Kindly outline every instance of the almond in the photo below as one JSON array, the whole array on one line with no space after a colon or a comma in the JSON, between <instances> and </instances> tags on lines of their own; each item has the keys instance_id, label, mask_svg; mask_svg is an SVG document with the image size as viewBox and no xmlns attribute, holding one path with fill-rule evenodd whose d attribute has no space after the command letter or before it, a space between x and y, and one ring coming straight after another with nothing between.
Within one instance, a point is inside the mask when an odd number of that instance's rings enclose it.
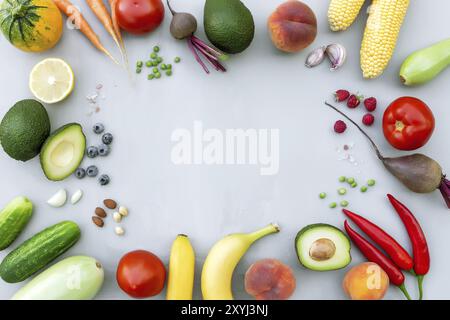
<instances>
[{"instance_id":1,"label":"almond","mask_svg":"<svg viewBox=\"0 0 450 320\"><path fill-rule=\"evenodd\" d=\"M98 217L105 218L107 215L104 209L99 207L98 206L95 210L95 213Z\"/></svg>"},{"instance_id":2,"label":"almond","mask_svg":"<svg viewBox=\"0 0 450 320\"><path fill-rule=\"evenodd\" d=\"M104 222L103 219L100 218L96 216L93 216L92 219L93 223L99 227L102 228L104 226Z\"/></svg>"},{"instance_id":3,"label":"almond","mask_svg":"<svg viewBox=\"0 0 450 320\"><path fill-rule=\"evenodd\" d=\"M105 199L103 202L106 207L110 209L116 209L117 205L116 201L115 201L111 199Z\"/></svg>"}]
</instances>

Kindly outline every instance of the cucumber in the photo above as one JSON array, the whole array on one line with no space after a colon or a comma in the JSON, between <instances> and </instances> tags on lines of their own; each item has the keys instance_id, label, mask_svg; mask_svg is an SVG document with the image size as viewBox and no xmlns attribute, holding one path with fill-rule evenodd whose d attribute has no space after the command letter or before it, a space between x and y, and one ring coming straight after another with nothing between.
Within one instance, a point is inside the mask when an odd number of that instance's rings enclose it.
<instances>
[{"instance_id":1,"label":"cucumber","mask_svg":"<svg viewBox=\"0 0 450 320\"><path fill-rule=\"evenodd\" d=\"M27 240L14 250L7 255L0 265L0 277L5 281L9 283L16 283L24 280L43 268L48 264L70 248L77 242L80 237L80 230L77 224L70 221L64 221L43 230Z\"/></svg>"},{"instance_id":2,"label":"cucumber","mask_svg":"<svg viewBox=\"0 0 450 320\"><path fill-rule=\"evenodd\" d=\"M7 204L7 205L0 213L0 250L6 249L19 235L25 227L29 221L32 215L33 207L32 203L25 197L17 197Z\"/></svg>"},{"instance_id":3,"label":"cucumber","mask_svg":"<svg viewBox=\"0 0 450 320\"><path fill-rule=\"evenodd\" d=\"M12 298L12 300L86 300L94 298L102 286L104 278L104 271L101 265L96 259L85 256L75 256L62 260L41 273L18 291Z\"/></svg>"}]
</instances>

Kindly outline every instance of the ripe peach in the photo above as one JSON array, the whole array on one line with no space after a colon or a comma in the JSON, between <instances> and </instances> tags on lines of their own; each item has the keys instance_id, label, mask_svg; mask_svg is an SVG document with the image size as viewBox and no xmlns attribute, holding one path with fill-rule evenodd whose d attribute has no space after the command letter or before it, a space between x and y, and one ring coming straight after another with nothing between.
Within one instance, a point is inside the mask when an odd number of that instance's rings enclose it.
<instances>
[{"instance_id":1,"label":"ripe peach","mask_svg":"<svg viewBox=\"0 0 450 320\"><path fill-rule=\"evenodd\" d=\"M384 296L389 286L389 279L387 274L381 267L374 263L370 262L366 262L358 265L349 270L343 279L343 288L347 295L353 300L381 300Z\"/></svg>"},{"instance_id":2,"label":"ripe peach","mask_svg":"<svg viewBox=\"0 0 450 320\"><path fill-rule=\"evenodd\" d=\"M279 50L292 53L300 51L307 47L315 40L317 33L317 20L315 15L309 6L299 1L291 0L280 5L271 15L268 20L268 26L271 37L273 43Z\"/></svg>"},{"instance_id":3,"label":"ripe peach","mask_svg":"<svg viewBox=\"0 0 450 320\"><path fill-rule=\"evenodd\" d=\"M296 279L291 269L279 261L274 259L264 259L253 264L246 273L245 278L245 288L247 292L258 300L286 300L292 295L296 287Z\"/></svg>"}]
</instances>

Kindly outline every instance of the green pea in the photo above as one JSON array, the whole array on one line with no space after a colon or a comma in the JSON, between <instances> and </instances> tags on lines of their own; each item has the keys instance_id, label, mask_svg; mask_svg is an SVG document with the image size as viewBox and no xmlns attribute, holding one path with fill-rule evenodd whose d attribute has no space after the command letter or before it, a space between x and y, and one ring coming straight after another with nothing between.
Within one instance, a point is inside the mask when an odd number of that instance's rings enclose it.
<instances>
[{"instance_id":1,"label":"green pea","mask_svg":"<svg viewBox=\"0 0 450 320\"><path fill-rule=\"evenodd\" d=\"M166 70L167 68L166 64L162 64L160 68L163 70Z\"/></svg>"},{"instance_id":2,"label":"green pea","mask_svg":"<svg viewBox=\"0 0 450 320\"><path fill-rule=\"evenodd\" d=\"M345 195L347 192L348 191L344 188L339 188L338 190L338 194L341 195Z\"/></svg>"},{"instance_id":3,"label":"green pea","mask_svg":"<svg viewBox=\"0 0 450 320\"><path fill-rule=\"evenodd\" d=\"M332 208L336 208L337 207L337 203L335 202L333 202L329 204L329 207Z\"/></svg>"},{"instance_id":4,"label":"green pea","mask_svg":"<svg viewBox=\"0 0 450 320\"><path fill-rule=\"evenodd\" d=\"M179 57L175 57L174 61L175 63L179 63L181 60L181 58Z\"/></svg>"},{"instance_id":5,"label":"green pea","mask_svg":"<svg viewBox=\"0 0 450 320\"><path fill-rule=\"evenodd\" d=\"M138 68L142 68L143 66L143 61L138 61L137 60L136 65Z\"/></svg>"},{"instance_id":6,"label":"green pea","mask_svg":"<svg viewBox=\"0 0 450 320\"><path fill-rule=\"evenodd\" d=\"M155 75L154 77L154 74L148 74L147 79L150 80L154 79Z\"/></svg>"},{"instance_id":7,"label":"green pea","mask_svg":"<svg viewBox=\"0 0 450 320\"><path fill-rule=\"evenodd\" d=\"M150 58L155 59L157 59L158 55L154 52L150 54Z\"/></svg>"},{"instance_id":8,"label":"green pea","mask_svg":"<svg viewBox=\"0 0 450 320\"><path fill-rule=\"evenodd\" d=\"M159 72L155 74L155 78L159 79L160 77L161 79L161 74Z\"/></svg>"},{"instance_id":9,"label":"green pea","mask_svg":"<svg viewBox=\"0 0 450 320\"><path fill-rule=\"evenodd\" d=\"M167 64L167 69L172 69L172 65L171 64Z\"/></svg>"},{"instance_id":10,"label":"green pea","mask_svg":"<svg viewBox=\"0 0 450 320\"><path fill-rule=\"evenodd\" d=\"M349 204L349 202L345 200L344 200L340 202L341 207L347 207Z\"/></svg>"},{"instance_id":11,"label":"green pea","mask_svg":"<svg viewBox=\"0 0 450 320\"><path fill-rule=\"evenodd\" d=\"M362 186L360 189L361 192L365 193L368 189L366 186Z\"/></svg>"},{"instance_id":12,"label":"green pea","mask_svg":"<svg viewBox=\"0 0 450 320\"><path fill-rule=\"evenodd\" d=\"M172 71L171 70L167 70L166 73L167 76L171 76L172 75Z\"/></svg>"},{"instance_id":13,"label":"green pea","mask_svg":"<svg viewBox=\"0 0 450 320\"><path fill-rule=\"evenodd\" d=\"M377 182L373 179L369 179L367 182L368 186L374 186L376 183Z\"/></svg>"},{"instance_id":14,"label":"green pea","mask_svg":"<svg viewBox=\"0 0 450 320\"><path fill-rule=\"evenodd\" d=\"M351 184L352 189L353 188L356 188L358 184L355 182Z\"/></svg>"},{"instance_id":15,"label":"green pea","mask_svg":"<svg viewBox=\"0 0 450 320\"><path fill-rule=\"evenodd\" d=\"M326 194L327 193L323 192L319 194L319 198L321 199L325 199L326 198Z\"/></svg>"},{"instance_id":16,"label":"green pea","mask_svg":"<svg viewBox=\"0 0 450 320\"><path fill-rule=\"evenodd\" d=\"M137 74L141 73L142 69L138 67L137 69L136 67L136 72Z\"/></svg>"},{"instance_id":17,"label":"green pea","mask_svg":"<svg viewBox=\"0 0 450 320\"><path fill-rule=\"evenodd\" d=\"M154 46L153 49L154 52L156 53L160 51L160 50L159 46Z\"/></svg>"},{"instance_id":18,"label":"green pea","mask_svg":"<svg viewBox=\"0 0 450 320\"><path fill-rule=\"evenodd\" d=\"M146 61L145 65L147 66L145 67L151 67L152 65L152 61Z\"/></svg>"},{"instance_id":19,"label":"green pea","mask_svg":"<svg viewBox=\"0 0 450 320\"><path fill-rule=\"evenodd\" d=\"M347 183L351 184L350 185L354 183L355 181L355 179L350 177L351 178L348 178L346 179Z\"/></svg>"},{"instance_id":20,"label":"green pea","mask_svg":"<svg viewBox=\"0 0 450 320\"><path fill-rule=\"evenodd\" d=\"M152 71L154 74L159 73L159 69L155 67L155 68L152 69Z\"/></svg>"},{"instance_id":21,"label":"green pea","mask_svg":"<svg viewBox=\"0 0 450 320\"><path fill-rule=\"evenodd\" d=\"M345 182L346 181L346 177L345 176L341 176L340 178L339 176L339 182Z\"/></svg>"},{"instance_id":22,"label":"green pea","mask_svg":"<svg viewBox=\"0 0 450 320\"><path fill-rule=\"evenodd\" d=\"M160 63L163 61L163 58L161 57L157 57L156 60L159 64Z\"/></svg>"}]
</instances>

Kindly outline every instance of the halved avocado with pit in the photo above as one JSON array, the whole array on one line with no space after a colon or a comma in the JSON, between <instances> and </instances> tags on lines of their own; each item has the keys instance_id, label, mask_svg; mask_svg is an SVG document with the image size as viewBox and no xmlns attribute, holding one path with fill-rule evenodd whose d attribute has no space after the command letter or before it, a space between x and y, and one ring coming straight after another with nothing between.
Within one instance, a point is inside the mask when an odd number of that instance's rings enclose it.
<instances>
[{"instance_id":1,"label":"halved avocado with pit","mask_svg":"<svg viewBox=\"0 0 450 320\"><path fill-rule=\"evenodd\" d=\"M307 226L298 232L295 241L296 252L300 263L307 268L316 271L329 271L343 268L351 262L351 253L350 255L351 244L349 238L339 229L331 225L325 224L314 224Z\"/></svg>"},{"instance_id":2,"label":"halved avocado with pit","mask_svg":"<svg viewBox=\"0 0 450 320\"><path fill-rule=\"evenodd\" d=\"M40 157L41 166L47 178L53 181L59 181L64 179L71 175L79 166L84 157L86 145L86 139L80 124L76 123L71 123L63 126L58 129L49 136L41 148Z\"/></svg>"}]
</instances>

